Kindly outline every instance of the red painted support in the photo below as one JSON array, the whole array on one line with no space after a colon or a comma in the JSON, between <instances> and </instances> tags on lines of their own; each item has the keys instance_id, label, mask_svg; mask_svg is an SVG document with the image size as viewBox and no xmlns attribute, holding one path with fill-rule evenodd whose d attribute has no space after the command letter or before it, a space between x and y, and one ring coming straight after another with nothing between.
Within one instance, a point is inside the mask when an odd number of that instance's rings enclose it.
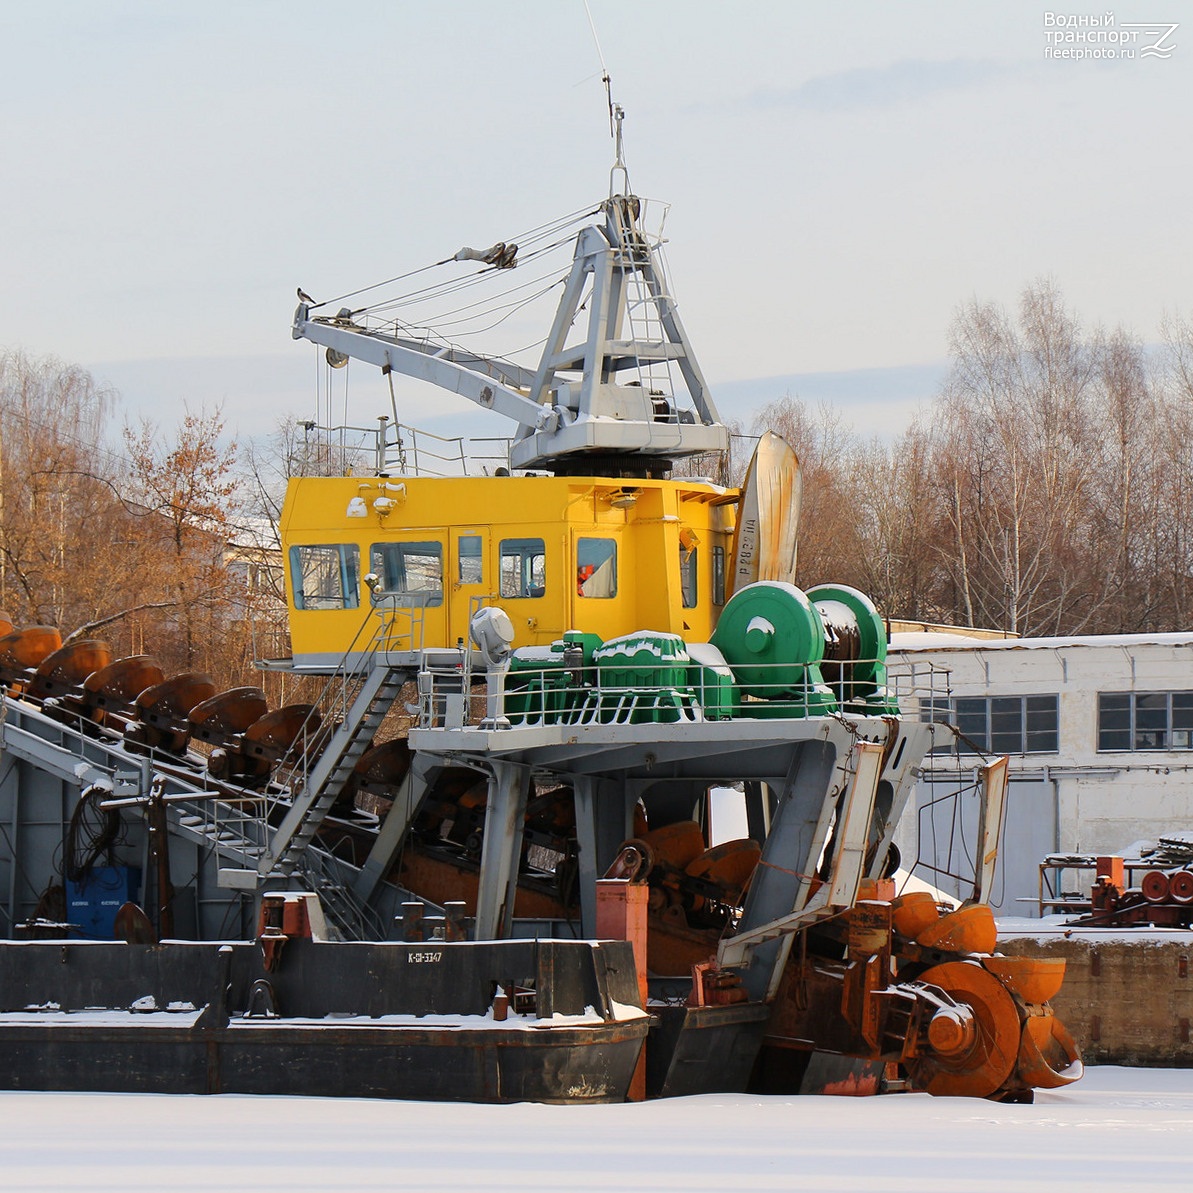
<instances>
[{"instance_id":1,"label":"red painted support","mask_svg":"<svg viewBox=\"0 0 1193 1193\"><path fill-rule=\"evenodd\" d=\"M643 1007L646 1008L648 994L647 971L647 918L649 889L645 883L632 882L625 879L601 879L597 881L596 933L599 940L629 940L633 947L637 979ZM631 1101L645 1100L645 1044L626 1098Z\"/></svg>"}]
</instances>

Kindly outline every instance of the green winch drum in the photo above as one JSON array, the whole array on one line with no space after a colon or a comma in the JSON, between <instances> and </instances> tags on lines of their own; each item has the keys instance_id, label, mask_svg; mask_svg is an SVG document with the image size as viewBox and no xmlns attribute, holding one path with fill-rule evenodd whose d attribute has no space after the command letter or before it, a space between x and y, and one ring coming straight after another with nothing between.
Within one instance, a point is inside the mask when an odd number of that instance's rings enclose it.
<instances>
[{"instance_id":1,"label":"green winch drum","mask_svg":"<svg viewBox=\"0 0 1193 1193\"><path fill-rule=\"evenodd\" d=\"M887 676L885 662L887 651L886 626L876 607L867 595L847 585L824 584L809 589L806 594L819 613L826 632L826 647L821 669L825 680L843 704L873 712L898 712L886 691Z\"/></svg>"},{"instance_id":2,"label":"green winch drum","mask_svg":"<svg viewBox=\"0 0 1193 1193\"><path fill-rule=\"evenodd\" d=\"M872 677L874 664L885 662L887 648L885 625L875 606L868 596L856 589L845 585L822 584L809 589L806 594L819 613L828 633L836 637L844 643L847 638L856 638L856 647L851 643L842 650L843 661L848 660L867 669ZM826 651L826 657L832 657L831 648Z\"/></svg>"},{"instance_id":3,"label":"green winch drum","mask_svg":"<svg viewBox=\"0 0 1193 1193\"><path fill-rule=\"evenodd\" d=\"M820 615L803 591L790 583L762 580L735 591L721 613L710 642L722 652L744 693L765 699L798 699L821 680L816 667L824 653L825 635Z\"/></svg>"}]
</instances>

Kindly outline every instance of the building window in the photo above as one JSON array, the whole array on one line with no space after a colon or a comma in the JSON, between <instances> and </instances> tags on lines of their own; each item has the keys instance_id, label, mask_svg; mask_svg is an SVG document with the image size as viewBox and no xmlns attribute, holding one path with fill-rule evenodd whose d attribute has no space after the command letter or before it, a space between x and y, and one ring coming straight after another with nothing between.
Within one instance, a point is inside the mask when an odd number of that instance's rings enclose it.
<instances>
[{"instance_id":1,"label":"building window","mask_svg":"<svg viewBox=\"0 0 1193 1193\"><path fill-rule=\"evenodd\" d=\"M932 753L1038 754L1058 752L1058 697L1054 695L960 697L931 701L925 711L928 719L955 724L962 736L955 741L937 745Z\"/></svg>"},{"instance_id":2,"label":"building window","mask_svg":"<svg viewBox=\"0 0 1193 1193\"><path fill-rule=\"evenodd\" d=\"M577 542L577 590L579 596L591 598L611 598L617 595L617 562L616 541L612 539L580 538Z\"/></svg>"},{"instance_id":3,"label":"building window","mask_svg":"<svg viewBox=\"0 0 1193 1193\"><path fill-rule=\"evenodd\" d=\"M1141 750L1193 750L1193 691L1169 692L1111 692L1098 694L1098 750L1103 752Z\"/></svg>"},{"instance_id":4,"label":"building window","mask_svg":"<svg viewBox=\"0 0 1193 1193\"><path fill-rule=\"evenodd\" d=\"M398 603L406 607L435 607L443 604L443 543L432 541L389 542L372 545L370 556L372 570L380 578L382 591L387 595L395 595L401 598Z\"/></svg>"},{"instance_id":5,"label":"building window","mask_svg":"<svg viewBox=\"0 0 1193 1193\"><path fill-rule=\"evenodd\" d=\"M500 568L500 595L504 598L538 598L543 596L545 591L545 543L541 538L502 539L499 546Z\"/></svg>"},{"instance_id":6,"label":"building window","mask_svg":"<svg viewBox=\"0 0 1193 1193\"><path fill-rule=\"evenodd\" d=\"M359 603L359 550L354 544L321 544L291 547L289 557L295 608L303 610L322 610L356 608Z\"/></svg>"}]
</instances>

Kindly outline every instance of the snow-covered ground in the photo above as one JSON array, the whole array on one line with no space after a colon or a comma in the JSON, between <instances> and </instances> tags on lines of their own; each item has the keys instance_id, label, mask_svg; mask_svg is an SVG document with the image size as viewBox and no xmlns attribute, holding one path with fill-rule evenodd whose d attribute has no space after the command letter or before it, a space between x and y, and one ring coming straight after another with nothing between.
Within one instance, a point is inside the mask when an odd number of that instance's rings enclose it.
<instances>
[{"instance_id":1,"label":"snow-covered ground","mask_svg":"<svg viewBox=\"0 0 1193 1193\"><path fill-rule=\"evenodd\" d=\"M528 1105L496 1106L289 1098L0 1093L0 1187L6 1192L83 1190L94 1193L152 1190L156 1193L290 1193L376 1190L578 1192L823 1190L827 1193L1056 1193L1061 1189L1091 1193L1188 1188L1193 1154L1193 1070L1151 1070L1099 1067L1073 1087L1038 1095L1034 1106L910 1095L863 1099L710 1095L633 1105L582 1107Z\"/></svg>"}]
</instances>

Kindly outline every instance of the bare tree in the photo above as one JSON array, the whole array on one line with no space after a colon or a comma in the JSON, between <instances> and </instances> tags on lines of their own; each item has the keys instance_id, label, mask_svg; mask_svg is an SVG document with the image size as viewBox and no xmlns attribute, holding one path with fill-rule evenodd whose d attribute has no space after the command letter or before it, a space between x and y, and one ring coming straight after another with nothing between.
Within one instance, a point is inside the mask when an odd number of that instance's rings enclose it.
<instances>
[{"instance_id":1,"label":"bare tree","mask_svg":"<svg viewBox=\"0 0 1193 1193\"><path fill-rule=\"evenodd\" d=\"M187 410L169 442L152 422L143 420L137 430L127 425L124 433L131 460L130 485L133 499L142 513L142 543L147 547L146 580L162 594L162 601L173 600L177 625L180 631L184 666L193 667L201 656L208 661L219 654L219 644L226 638L230 611L242 594L226 564L239 502L239 480L235 472L236 444L223 442L223 420L221 411L193 413ZM151 568L147 556L153 556L157 565Z\"/></svg>"},{"instance_id":2,"label":"bare tree","mask_svg":"<svg viewBox=\"0 0 1193 1193\"><path fill-rule=\"evenodd\" d=\"M1169 551L1166 532L1158 517L1166 486L1158 445L1158 412L1142 346L1120 328L1105 341L1099 363L1099 390L1096 405L1100 434L1091 437L1089 464L1093 479L1085 491L1092 517L1087 552L1090 559L1090 588L1102 595L1094 604L1103 628L1127 632L1151 629L1166 620L1163 607L1169 596L1158 571Z\"/></svg>"},{"instance_id":3,"label":"bare tree","mask_svg":"<svg viewBox=\"0 0 1193 1193\"><path fill-rule=\"evenodd\" d=\"M671 474L675 477L689 477L708 478L720 485L728 487L741 484L757 437L745 434L739 421L726 418L725 423L728 433L728 448L723 451L701 453L678 460Z\"/></svg>"},{"instance_id":4,"label":"bare tree","mask_svg":"<svg viewBox=\"0 0 1193 1193\"><path fill-rule=\"evenodd\" d=\"M104 445L105 420L115 397L83 370L49 358L34 360L18 352L0 356L0 603L18 623L68 625L86 618L99 589L114 594L131 587L112 565L112 553L100 545L120 537L125 510L118 496L120 464Z\"/></svg>"},{"instance_id":5,"label":"bare tree","mask_svg":"<svg viewBox=\"0 0 1193 1193\"><path fill-rule=\"evenodd\" d=\"M769 429L785 438L801 462L802 494L799 529L798 578L804 588L830 581L858 585L862 574L859 555L861 514L851 482L850 462L858 441L836 410L823 402L813 411L792 394L762 407L751 425L756 434Z\"/></svg>"},{"instance_id":6,"label":"bare tree","mask_svg":"<svg viewBox=\"0 0 1193 1193\"><path fill-rule=\"evenodd\" d=\"M932 433L918 420L891 445L877 440L859 447L853 457L851 482L862 517L862 544L858 559L864 571L860 587L889 615L914 621L939 622L952 618L951 604L942 594L942 586L947 593L946 571L940 566L950 553L943 506L949 494L937 481Z\"/></svg>"},{"instance_id":7,"label":"bare tree","mask_svg":"<svg viewBox=\"0 0 1193 1193\"><path fill-rule=\"evenodd\" d=\"M1158 378L1153 381L1155 426L1151 441L1163 494L1154 517L1168 538L1163 580L1168 590L1167 627L1186 628L1193 613L1193 498L1193 319L1170 315L1160 325L1165 346L1158 362Z\"/></svg>"},{"instance_id":8,"label":"bare tree","mask_svg":"<svg viewBox=\"0 0 1193 1193\"><path fill-rule=\"evenodd\" d=\"M951 331L953 364L940 401L938 466L949 497L947 509L953 540L952 576L966 620L1022 633L1053 633L1090 615L1081 547L1086 531L1088 469L1099 340L1084 340L1051 281L1024 291L1018 329L995 304L972 302L958 314Z\"/></svg>"}]
</instances>

